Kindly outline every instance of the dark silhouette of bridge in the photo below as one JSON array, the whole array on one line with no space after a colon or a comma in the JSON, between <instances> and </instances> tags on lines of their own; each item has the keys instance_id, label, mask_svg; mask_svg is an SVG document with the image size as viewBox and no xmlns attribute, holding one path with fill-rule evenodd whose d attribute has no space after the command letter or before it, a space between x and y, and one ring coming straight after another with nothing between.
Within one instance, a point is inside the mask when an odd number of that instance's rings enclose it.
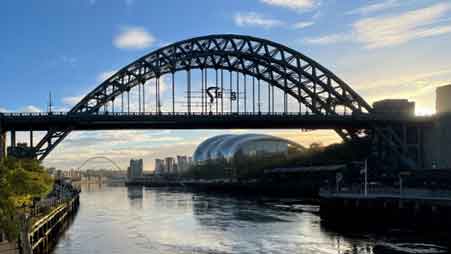
<instances>
[{"instance_id":1,"label":"dark silhouette of bridge","mask_svg":"<svg viewBox=\"0 0 451 254\"><path fill-rule=\"evenodd\" d=\"M406 166L415 168L415 161L409 156L404 140L391 126L405 124L412 121L416 124L428 124L428 119L406 119L375 114L371 106L346 83L320 64L297 51L272 41L249 36L227 34L204 36L177 42L153 51L121 69L90 92L67 113L13 113L0 115L0 147L4 156L6 132L11 132L11 147L16 147L15 131L30 131L30 147L32 156L42 160L72 131L82 130L133 129L218 129L241 128L261 129L278 128L314 129L333 129L346 141L364 139L370 139L384 149L395 155ZM33 144L33 131L46 131L46 135L37 143Z\"/></svg>"}]
</instances>

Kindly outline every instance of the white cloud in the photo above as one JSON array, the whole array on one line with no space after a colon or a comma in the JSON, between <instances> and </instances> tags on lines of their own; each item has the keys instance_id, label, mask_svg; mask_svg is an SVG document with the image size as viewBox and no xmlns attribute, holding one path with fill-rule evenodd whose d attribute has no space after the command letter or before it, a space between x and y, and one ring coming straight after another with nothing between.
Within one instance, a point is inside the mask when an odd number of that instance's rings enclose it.
<instances>
[{"instance_id":1,"label":"white cloud","mask_svg":"<svg viewBox=\"0 0 451 254\"><path fill-rule=\"evenodd\" d=\"M302 22L298 22L293 25L294 28L297 29L302 29L313 25L314 23L315 22L307 21L300 21Z\"/></svg>"},{"instance_id":2,"label":"white cloud","mask_svg":"<svg viewBox=\"0 0 451 254\"><path fill-rule=\"evenodd\" d=\"M292 9L298 11L303 11L311 9L319 5L319 1L313 0L259 0L262 2L266 4Z\"/></svg>"},{"instance_id":3,"label":"white cloud","mask_svg":"<svg viewBox=\"0 0 451 254\"><path fill-rule=\"evenodd\" d=\"M62 100L63 104L67 106L74 106L85 96L72 96L70 97L64 97Z\"/></svg>"},{"instance_id":4,"label":"white cloud","mask_svg":"<svg viewBox=\"0 0 451 254\"><path fill-rule=\"evenodd\" d=\"M98 75L96 80L100 83L104 81L113 75L118 71L116 70L110 70L102 72L99 74Z\"/></svg>"},{"instance_id":5,"label":"white cloud","mask_svg":"<svg viewBox=\"0 0 451 254\"><path fill-rule=\"evenodd\" d=\"M353 14L366 15L373 13L382 11L400 6L400 1L398 0L387 0L380 2L371 4L352 10L347 12L346 14L351 15Z\"/></svg>"},{"instance_id":6,"label":"white cloud","mask_svg":"<svg viewBox=\"0 0 451 254\"><path fill-rule=\"evenodd\" d=\"M143 27L126 27L121 29L123 30L114 38L113 43L117 48L124 49L143 49L148 48L153 45L156 40L156 38Z\"/></svg>"},{"instance_id":7,"label":"white cloud","mask_svg":"<svg viewBox=\"0 0 451 254\"><path fill-rule=\"evenodd\" d=\"M41 112L43 111L39 108L33 105L28 105L24 107L20 109L19 108L19 112L28 112L30 113Z\"/></svg>"},{"instance_id":8,"label":"white cloud","mask_svg":"<svg viewBox=\"0 0 451 254\"><path fill-rule=\"evenodd\" d=\"M155 158L174 157L177 155L187 155L191 156L198 145L207 138L217 134L237 132L233 130L216 131L218 132L210 131L207 135L202 131L192 130L197 134L192 137L185 137L182 131L113 131L91 132L73 132L68 137L44 162L46 166L55 166L61 169L75 168L82 164L87 158L98 156L105 156L110 158L117 162L124 170L128 165L130 158L144 158L145 170L153 170ZM245 130L244 133L264 133L292 140L306 146L313 142L321 142L325 144L340 142L340 138L333 131L321 130L300 133L300 130L273 130L269 131L255 130ZM94 161L84 168L95 168L110 167L110 165L101 161Z\"/></svg>"},{"instance_id":9,"label":"white cloud","mask_svg":"<svg viewBox=\"0 0 451 254\"><path fill-rule=\"evenodd\" d=\"M402 44L415 39L421 38L430 37L451 32L451 24L443 25L441 24L439 19L451 10L451 4L447 3L441 3L432 6L402 13L398 15L367 18L361 20L354 23L353 28L356 38L356 40L364 44L368 48L377 48L394 45Z\"/></svg>"},{"instance_id":10,"label":"white cloud","mask_svg":"<svg viewBox=\"0 0 451 254\"><path fill-rule=\"evenodd\" d=\"M446 23L449 19L443 17L451 11L451 4L447 3L440 3L431 6L411 11L404 12L396 15L382 16L361 19L355 22L352 26L352 31L345 33L333 34L307 39L307 43L324 45L345 42L353 42L363 44L365 48L370 49L392 46L403 44L413 40L441 35L451 33L451 23Z\"/></svg>"},{"instance_id":11,"label":"white cloud","mask_svg":"<svg viewBox=\"0 0 451 254\"><path fill-rule=\"evenodd\" d=\"M45 161L46 166L56 166L57 168L66 169L77 167L88 158L98 156L105 156L112 159L119 164L122 168L126 168L130 158L143 158L145 163L145 170L153 170L153 163L155 158L163 158L168 156L185 155L192 155L197 144L201 142L202 134L198 137L187 140L183 137L173 133L167 130L163 131L131 131L72 132L69 136ZM109 167L110 165L100 162L95 161L86 166L89 168Z\"/></svg>"},{"instance_id":12,"label":"white cloud","mask_svg":"<svg viewBox=\"0 0 451 254\"><path fill-rule=\"evenodd\" d=\"M248 12L244 13L236 13L234 17L234 21L236 25L243 27L247 26L256 27L270 28L283 25L284 24L282 21L275 19L269 18L261 14L254 12Z\"/></svg>"},{"instance_id":13,"label":"white cloud","mask_svg":"<svg viewBox=\"0 0 451 254\"><path fill-rule=\"evenodd\" d=\"M7 113L5 112L9 112L10 111L5 108L1 107L0 108L0 112Z\"/></svg>"},{"instance_id":14,"label":"white cloud","mask_svg":"<svg viewBox=\"0 0 451 254\"><path fill-rule=\"evenodd\" d=\"M336 34L326 35L323 36L311 38L306 38L305 41L306 42L310 44L325 45L333 44L338 43L345 42L349 42L353 40L351 35L347 33L340 33Z\"/></svg>"}]
</instances>

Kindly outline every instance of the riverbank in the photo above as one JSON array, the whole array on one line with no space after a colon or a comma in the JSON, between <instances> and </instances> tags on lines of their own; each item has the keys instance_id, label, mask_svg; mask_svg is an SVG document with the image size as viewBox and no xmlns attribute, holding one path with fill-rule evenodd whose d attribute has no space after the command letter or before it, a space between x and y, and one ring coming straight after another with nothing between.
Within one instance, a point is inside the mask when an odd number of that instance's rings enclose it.
<instances>
[{"instance_id":1,"label":"riverbank","mask_svg":"<svg viewBox=\"0 0 451 254\"><path fill-rule=\"evenodd\" d=\"M46 198L33 203L33 206L25 208L25 212L23 216L19 231L19 238L15 241L7 241L4 236L0 233L0 254L21 254L50 253L52 249L55 245L62 232L69 226L77 211L80 203L79 198L80 191L67 183L56 181L52 191Z\"/></svg>"},{"instance_id":2,"label":"riverbank","mask_svg":"<svg viewBox=\"0 0 451 254\"><path fill-rule=\"evenodd\" d=\"M28 234L28 243L25 243L30 251L29 254L40 253L50 253L59 238L61 233L68 228L78 209L80 202L78 192L69 200L63 202L49 213L34 223L33 224Z\"/></svg>"}]
</instances>

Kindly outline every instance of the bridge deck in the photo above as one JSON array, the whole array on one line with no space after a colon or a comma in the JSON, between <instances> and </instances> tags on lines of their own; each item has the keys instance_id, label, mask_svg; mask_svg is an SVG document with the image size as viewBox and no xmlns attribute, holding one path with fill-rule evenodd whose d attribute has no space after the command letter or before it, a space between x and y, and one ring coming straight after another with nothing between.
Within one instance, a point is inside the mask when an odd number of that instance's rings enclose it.
<instances>
[{"instance_id":1,"label":"bridge deck","mask_svg":"<svg viewBox=\"0 0 451 254\"><path fill-rule=\"evenodd\" d=\"M432 123L432 117L424 117L406 118L372 114L348 115L327 115L268 113L257 114L249 113L218 114L184 113L114 113L92 114L55 112L57 113L0 113L0 123L3 130L14 130L19 131L59 129L71 128L75 130L106 130L129 129L231 129L235 128L250 129L324 129L347 128L366 128L370 126L400 123L423 124L428 125Z\"/></svg>"}]
</instances>

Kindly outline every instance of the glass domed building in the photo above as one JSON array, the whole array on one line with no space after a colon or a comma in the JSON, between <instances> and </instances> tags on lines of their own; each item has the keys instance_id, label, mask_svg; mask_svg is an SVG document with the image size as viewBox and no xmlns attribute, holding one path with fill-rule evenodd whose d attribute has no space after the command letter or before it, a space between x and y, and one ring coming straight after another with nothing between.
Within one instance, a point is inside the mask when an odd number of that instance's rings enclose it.
<instances>
[{"instance_id":1,"label":"glass domed building","mask_svg":"<svg viewBox=\"0 0 451 254\"><path fill-rule=\"evenodd\" d=\"M298 152L306 149L295 142L269 135L259 134L245 134L237 135L227 134L225 135L220 135L210 138L199 144L194 153L193 159L197 164L209 161L224 160L230 162L238 158L249 157L269 157L277 155L288 157L290 152L294 151Z\"/></svg>"}]
</instances>

